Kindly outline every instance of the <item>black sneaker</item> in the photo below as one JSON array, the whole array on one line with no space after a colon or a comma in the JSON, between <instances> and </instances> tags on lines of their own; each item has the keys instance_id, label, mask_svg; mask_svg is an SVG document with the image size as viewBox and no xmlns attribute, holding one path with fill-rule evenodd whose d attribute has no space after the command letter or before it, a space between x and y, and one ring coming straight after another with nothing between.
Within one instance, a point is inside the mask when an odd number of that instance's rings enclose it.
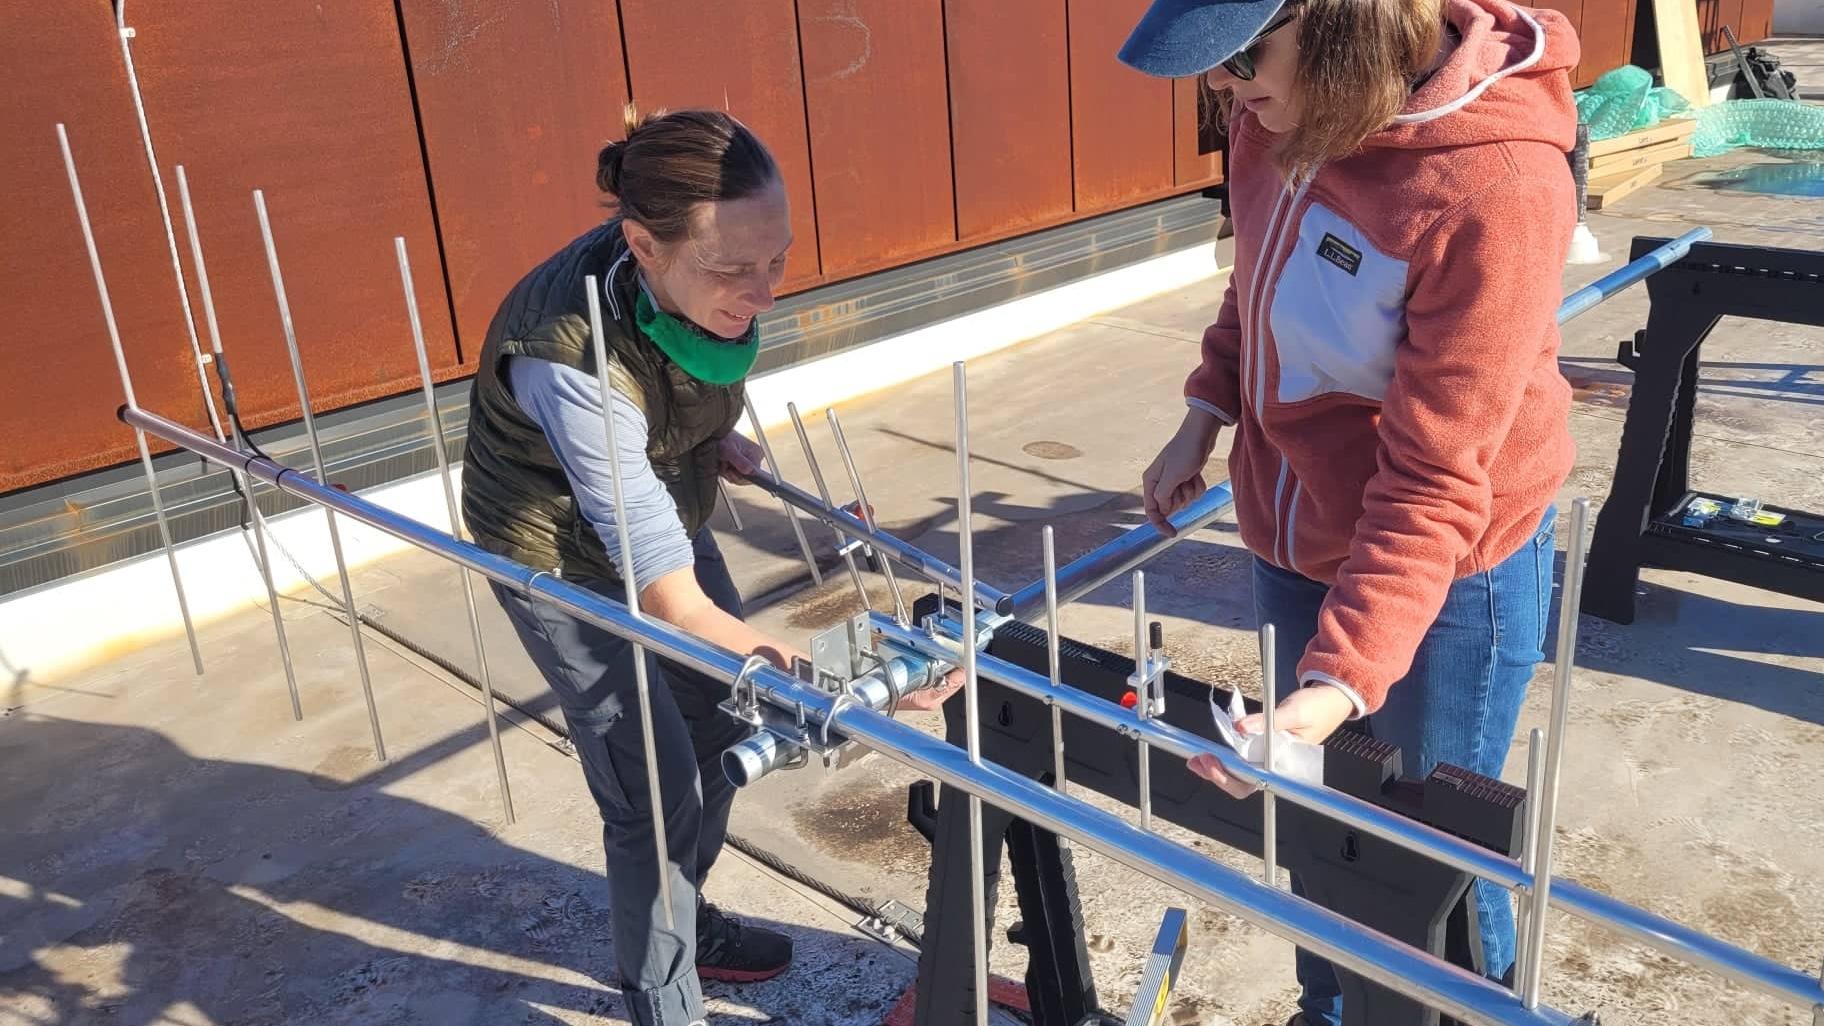
<instances>
[{"instance_id":1,"label":"black sneaker","mask_svg":"<svg viewBox=\"0 0 1824 1026\"><path fill-rule=\"evenodd\" d=\"M747 925L704 900L698 903L696 964L700 979L738 983L757 982L773 978L785 970L792 959L792 941L783 933Z\"/></svg>"}]
</instances>

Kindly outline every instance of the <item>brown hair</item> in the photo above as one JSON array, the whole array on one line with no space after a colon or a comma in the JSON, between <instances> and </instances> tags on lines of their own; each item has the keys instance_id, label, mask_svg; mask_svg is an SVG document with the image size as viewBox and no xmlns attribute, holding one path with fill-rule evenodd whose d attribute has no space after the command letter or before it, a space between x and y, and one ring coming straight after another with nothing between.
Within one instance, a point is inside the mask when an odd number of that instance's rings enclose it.
<instances>
[{"instance_id":1,"label":"brown hair","mask_svg":"<svg viewBox=\"0 0 1824 1026\"><path fill-rule=\"evenodd\" d=\"M631 103L624 110L624 140L609 143L598 154L597 185L611 196L618 214L643 226L661 241L673 242L690 235L690 217L699 204L744 198L763 189L778 177L778 169L769 151L749 129L727 113L711 110L659 111L642 116Z\"/></svg>"},{"instance_id":2,"label":"brown hair","mask_svg":"<svg viewBox=\"0 0 1824 1026\"><path fill-rule=\"evenodd\" d=\"M1297 88L1300 123L1287 137L1275 156L1290 170L1311 170L1324 163L1354 154L1369 136L1387 126L1407 103L1413 84L1438 54L1443 32L1443 0L1293 0L1299 7ZM1230 94L1225 88L1217 99L1221 118L1227 123Z\"/></svg>"}]
</instances>

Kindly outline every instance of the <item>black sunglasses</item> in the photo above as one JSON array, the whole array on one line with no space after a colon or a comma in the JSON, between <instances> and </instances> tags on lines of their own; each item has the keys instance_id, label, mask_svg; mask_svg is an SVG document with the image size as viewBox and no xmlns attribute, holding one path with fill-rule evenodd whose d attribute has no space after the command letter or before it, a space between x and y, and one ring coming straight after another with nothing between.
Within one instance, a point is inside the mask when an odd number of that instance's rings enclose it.
<instances>
[{"instance_id":1,"label":"black sunglasses","mask_svg":"<svg viewBox=\"0 0 1824 1026\"><path fill-rule=\"evenodd\" d=\"M1218 65L1226 72L1237 80L1250 81L1255 77L1255 51L1273 34L1297 16L1296 4L1287 4L1275 19L1268 23L1250 42L1234 55Z\"/></svg>"}]
</instances>

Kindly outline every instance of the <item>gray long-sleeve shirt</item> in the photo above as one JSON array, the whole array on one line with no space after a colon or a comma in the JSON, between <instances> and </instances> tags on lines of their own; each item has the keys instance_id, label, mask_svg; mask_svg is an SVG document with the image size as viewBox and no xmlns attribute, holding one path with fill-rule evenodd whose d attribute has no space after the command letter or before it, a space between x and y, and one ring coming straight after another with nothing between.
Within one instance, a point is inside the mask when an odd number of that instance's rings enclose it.
<instances>
[{"instance_id":1,"label":"gray long-sleeve shirt","mask_svg":"<svg viewBox=\"0 0 1824 1026\"><path fill-rule=\"evenodd\" d=\"M511 357L507 365L508 385L517 404L544 432L577 497L580 512L599 534L615 567L625 581L629 576L621 557L600 385L593 375L542 359ZM694 552L670 493L658 479L647 456L648 426L642 411L626 396L617 390L613 395L616 453L619 462L636 586L639 591L661 576L694 565Z\"/></svg>"}]
</instances>

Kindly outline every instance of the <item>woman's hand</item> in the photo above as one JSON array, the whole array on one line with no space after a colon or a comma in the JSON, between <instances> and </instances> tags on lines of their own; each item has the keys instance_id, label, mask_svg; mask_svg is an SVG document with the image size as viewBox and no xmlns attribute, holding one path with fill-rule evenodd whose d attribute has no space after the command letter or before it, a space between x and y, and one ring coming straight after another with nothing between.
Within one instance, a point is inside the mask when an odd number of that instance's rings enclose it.
<instances>
[{"instance_id":1,"label":"woman's hand","mask_svg":"<svg viewBox=\"0 0 1824 1026\"><path fill-rule=\"evenodd\" d=\"M736 484L747 484L749 475L761 469L764 456L763 450L757 443L736 432L731 432L719 441L720 475L726 481Z\"/></svg>"},{"instance_id":2,"label":"woman's hand","mask_svg":"<svg viewBox=\"0 0 1824 1026\"><path fill-rule=\"evenodd\" d=\"M1170 515L1200 497L1207 488L1203 473L1220 431L1221 421L1206 411L1193 408L1188 411L1180 427L1143 474L1142 495L1147 518L1163 536L1174 537L1177 530L1168 521Z\"/></svg>"},{"instance_id":3,"label":"woman's hand","mask_svg":"<svg viewBox=\"0 0 1824 1026\"><path fill-rule=\"evenodd\" d=\"M962 689L964 682L963 670L959 667L951 669L936 686L915 690L901 699L897 708L901 710L911 710L926 711L940 708L943 703Z\"/></svg>"},{"instance_id":4,"label":"woman's hand","mask_svg":"<svg viewBox=\"0 0 1824 1026\"><path fill-rule=\"evenodd\" d=\"M1339 728L1354 712L1354 705L1346 694L1336 687L1320 684L1300 688L1277 705L1275 729L1313 744L1320 744ZM1187 762L1188 768L1197 775L1214 783L1233 797L1244 798L1257 788L1228 775L1215 757L1200 754ZM1250 735L1262 733L1265 729L1264 714L1256 713L1243 718L1236 724L1239 734Z\"/></svg>"}]
</instances>

